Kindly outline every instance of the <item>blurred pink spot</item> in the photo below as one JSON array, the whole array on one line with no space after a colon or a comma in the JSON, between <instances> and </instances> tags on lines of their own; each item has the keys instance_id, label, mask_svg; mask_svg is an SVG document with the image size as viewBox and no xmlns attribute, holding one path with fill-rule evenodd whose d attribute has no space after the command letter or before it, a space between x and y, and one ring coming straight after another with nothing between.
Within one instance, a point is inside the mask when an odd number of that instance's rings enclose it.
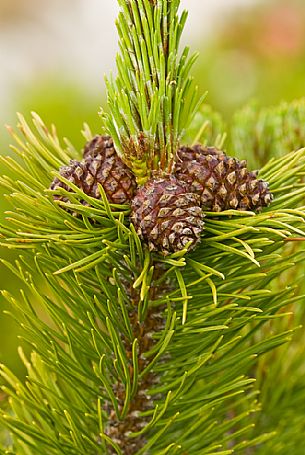
<instances>
[{"instance_id":1,"label":"blurred pink spot","mask_svg":"<svg viewBox=\"0 0 305 455\"><path fill-rule=\"evenodd\" d=\"M261 52L269 56L277 57L284 56L298 56L303 50L305 46L305 40L304 15L302 10L295 6L283 5L268 12L262 21L261 26L260 38L258 44Z\"/></svg>"}]
</instances>

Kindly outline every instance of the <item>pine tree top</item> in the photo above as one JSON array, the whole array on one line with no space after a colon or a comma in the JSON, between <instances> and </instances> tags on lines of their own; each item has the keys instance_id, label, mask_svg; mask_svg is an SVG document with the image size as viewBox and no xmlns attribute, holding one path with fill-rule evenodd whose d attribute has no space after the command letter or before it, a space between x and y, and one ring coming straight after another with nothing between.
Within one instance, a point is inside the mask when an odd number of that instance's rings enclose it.
<instances>
[{"instance_id":1,"label":"pine tree top","mask_svg":"<svg viewBox=\"0 0 305 455\"><path fill-rule=\"evenodd\" d=\"M168 172L172 170L175 154L188 127L203 99L198 96L198 89L189 73L198 55L189 56L189 48L185 48L180 55L179 48L181 36L187 17L186 10L179 17L178 10L181 0L158 0L154 1L144 0L119 0L120 11L117 23L120 51L117 57L118 76L114 78L106 79L110 114L102 113L106 130L114 138L115 146L121 157L136 175L139 183L145 182L154 170Z\"/></svg>"},{"instance_id":2,"label":"pine tree top","mask_svg":"<svg viewBox=\"0 0 305 455\"><path fill-rule=\"evenodd\" d=\"M26 381L19 380L6 366L1 365L2 391L7 398L0 411L0 421L5 429L0 453L24 455L159 454L222 455L251 452L266 454L271 450L278 455L287 453L302 454L303 446L296 434L303 435L304 421L302 408L305 386L302 352L298 343L287 344L295 334L295 325L304 320L304 311L298 304L302 298L305 224L305 148L272 158L260 170L275 197L272 204L258 213L227 210L220 213L205 212L205 228L200 245L190 253L185 249L165 257L149 251L141 241L130 221L130 206L109 203L103 188L99 186L100 200L88 195L58 172L59 167L82 156L68 140L60 141L54 127L48 128L36 113L30 125L19 115L18 131L9 128L15 144L12 148L17 157L1 157L8 172L0 180L11 206L4 224L0 227L1 244L20 253L15 262L2 261L24 284L24 288L11 294L1 291L23 331L21 336L32 352L28 358L21 347L19 353L27 371ZM179 57L178 46L186 15L178 16L179 0L118 0L121 7L118 23L120 42L117 79L108 81L108 97L111 114L104 114L105 127L113 136L121 156L143 183L155 169L170 170L172 159L181 138L225 144L225 132L219 115L197 111L198 99L194 84L188 76L193 60L185 49ZM257 112L252 120L241 125L241 119L235 121L232 131L245 133L245 147L250 151L251 130L260 131L262 112ZM284 116L273 110L268 114L272 124L285 117L285 125L294 125L295 110L287 108ZM284 129L269 129L268 151L284 140ZM55 191L64 197L54 201L54 191L48 189L54 176L65 184ZM298 131L289 127L291 143L296 144ZM298 121L305 124L305 116L300 104ZM86 126L83 134L88 141L94 136ZM237 139L229 130L229 145ZM297 307L295 321L290 312ZM187 127L195 112L194 123Z\"/></svg>"}]
</instances>

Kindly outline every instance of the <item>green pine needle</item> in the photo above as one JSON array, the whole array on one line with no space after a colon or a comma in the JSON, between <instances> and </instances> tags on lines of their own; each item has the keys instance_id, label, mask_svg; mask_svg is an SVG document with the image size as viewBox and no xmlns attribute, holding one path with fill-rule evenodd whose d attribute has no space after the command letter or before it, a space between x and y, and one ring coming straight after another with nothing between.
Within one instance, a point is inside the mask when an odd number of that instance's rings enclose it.
<instances>
[{"instance_id":1,"label":"green pine needle","mask_svg":"<svg viewBox=\"0 0 305 455\"><path fill-rule=\"evenodd\" d=\"M171 172L176 152L189 124L203 101L198 95L198 90L189 74L197 55L190 56L188 47L179 55L180 38L188 15L185 11L179 16L177 11L181 0L159 0L155 3L145 0L119 0L120 11L117 23L120 52L117 58L118 75L115 80L111 77L106 80L108 99L111 114L102 113L105 127L108 133L113 137L116 148L121 157L135 173L140 184L146 181L154 171Z\"/></svg>"},{"instance_id":2,"label":"green pine needle","mask_svg":"<svg viewBox=\"0 0 305 455\"><path fill-rule=\"evenodd\" d=\"M35 116L33 128L21 121L20 130L24 140L16 133L19 164L11 158L3 161L15 172L14 177L2 177L1 182L9 191L12 208L1 231L3 245L23 252L15 264L5 263L24 283L26 291L17 296L3 292L11 307L11 312L23 329L23 337L34 352L29 360L19 351L28 371L27 384L22 384L6 367L2 367L3 391L11 397L11 412L3 410L0 420L13 436L13 442L7 445L22 455L48 452L52 455L93 453L113 447L119 454L121 449L106 433L109 416L104 406L111 406L118 418L128 419L128 409L143 379L151 372L161 379L149 391L155 406L146 413L147 426L131 435L135 440L145 433L148 443L137 453L182 453L188 451L195 455L213 453L243 452L246 448L270 443L274 428L265 430L258 417L260 410L253 373L274 350L287 343L295 333L290 325L291 312L284 309L298 302L298 275L287 275L303 261L302 242L289 241L305 238L304 176L305 170L305 148L271 161L260 172L268 180L275 199L270 207L257 214L231 210L220 214L206 213L206 222L201 244L192 254L185 251L167 258L147 252L129 222L127 206L109 206L106 197L99 200L88 198L89 208L82 205L83 193L73 186L73 192L65 192L77 217L59 207L47 189L58 165L69 152ZM164 312L165 328L154 335L157 343L141 356L148 360L145 369L139 370L139 343L130 319L133 305L126 291L126 280L138 295L138 318L144 324L148 309ZM161 287L171 282L168 291L150 300L149 288L153 286ZM113 389L114 383L120 383L125 394L122 406ZM161 266L163 273L154 281L153 270ZM252 424L257 419L261 433L255 432ZM122 335L130 345L130 351L122 341ZM41 318L41 311L48 317Z\"/></svg>"}]
</instances>

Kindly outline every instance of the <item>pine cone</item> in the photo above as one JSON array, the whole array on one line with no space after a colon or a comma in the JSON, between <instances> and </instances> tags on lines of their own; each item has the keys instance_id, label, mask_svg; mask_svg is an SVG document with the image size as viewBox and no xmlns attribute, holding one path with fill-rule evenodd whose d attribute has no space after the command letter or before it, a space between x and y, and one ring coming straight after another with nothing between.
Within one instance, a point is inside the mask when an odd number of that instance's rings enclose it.
<instances>
[{"instance_id":1,"label":"pine cone","mask_svg":"<svg viewBox=\"0 0 305 455\"><path fill-rule=\"evenodd\" d=\"M192 148L183 147L178 150L175 174L178 180L186 182L189 186L190 190L200 195L202 207L206 210L216 211L217 212L230 209L243 210L259 210L269 205L272 200L272 195L269 190L268 183L257 178L258 171L250 172L247 168L247 163L234 158L229 157L223 152L211 147L204 148L199 145Z\"/></svg>"},{"instance_id":2,"label":"pine cone","mask_svg":"<svg viewBox=\"0 0 305 455\"><path fill-rule=\"evenodd\" d=\"M167 177L154 178L150 179L146 184L139 189L132 203L132 221L140 237L148 244L151 251L159 251L166 255L184 249L187 243L191 242L191 249L195 247L200 240L200 235L203 228L203 215L200 205L200 197L190 192L187 185L183 182L179 182L174 176L165 176Z\"/></svg>"},{"instance_id":3,"label":"pine cone","mask_svg":"<svg viewBox=\"0 0 305 455\"><path fill-rule=\"evenodd\" d=\"M86 191L84 185L86 185L86 190L88 186L84 177L87 172L85 163L84 161L70 160L69 166L62 166L59 171L61 176L65 178L88 194L88 191ZM72 191L70 187L59 179L60 178L55 177L50 187L51 190L57 190L58 188L62 188L70 192ZM59 195L55 195L53 196L55 200L58 200L69 203L69 198ZM80 201L84 205L89 205L84 201Z\"/></svg>"},{"instance_id":4,"label":"pine cone","mask_svg":"<svg viewBox=\"0 0 305 455\"><path fill-rule=\"evenodd\" d=\"M123 204L130 203L136 189L136 181L134 176L128 167L122 161L115 151L112 139L107 136L96 136L93 140L87 143L84 150L84 159L81 161L71 160L69 166L65 166L60 169L60 174L76 185L86 194L99 200L101 196L98 188L98 184L102 185L110 203ZM55 178L51 186L52 191L60 187L70 191L69 187L57 178ZM67 198L57 197L55 198L67 201Z\"/></svg>"}]
</instances>

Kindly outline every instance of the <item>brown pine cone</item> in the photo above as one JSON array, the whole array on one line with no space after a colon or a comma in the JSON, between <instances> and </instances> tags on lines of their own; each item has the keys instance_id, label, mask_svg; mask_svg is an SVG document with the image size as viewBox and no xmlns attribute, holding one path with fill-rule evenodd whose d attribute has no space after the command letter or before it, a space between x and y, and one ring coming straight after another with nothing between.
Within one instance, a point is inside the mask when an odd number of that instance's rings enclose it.
<instances>
[{"instance_id":1,"label":"brown pine cone","mask_svg":"<svg viewBox=\"0 0 305 455\"><path fill-rule=\"evenodd\" d=\"M272 197L267 182L257 179L258 171L250 172L247 168L247 163L234 158L229 157L223 152L211 147L204 148L199 145L192 147L183 147L178 150L177 155L175 174L178 180L186 182L189 186L190 190L200 195L203 209L217 212L231 209L252 211L261 209L271 203Z\"/></svg>"},{"instance_id":2,"label":"brown pine cone","mask_svg":"<svg viewBox=\"0 0 305 455\"><path fill-rule=\"evenodd\" d=\"M85 191L84 185L88 186L84 180L84 175L86 172L86 167L84 161L70 160L69 165L61 167L59 171L61 176L65 178L88 194L88 191ZM57 190L58 188L62 188L67 191L72 192L71 188L57 177L55 177L50 187L51 190ZM59 200L65 202L69 202L69 198L61 195L54 194L54 199ZM85 205L89 205L85 201L81 201Z\"/></svg>"},{"instance_id":3,"label":"brown pine cone","mask_svg":"<svg viewBox=\"0 0 305 455\"><path fill-rule=\"evenodd\" d=\"M184 249L187 244L191 242L190 249L194 248L200 240L200 235L203 229L203 215L200 205L200 197L190 192L187 185L183 182L179 182L174 176L165 176L167 177L152 178L144 185L140 187L133 200L132 205L132 221L140 237L148 244L151 251L159 251L166 255Z\"/></svg>"},{"instance_id":4,"label":"brown pine cone","mask_svg":"<svg viewBox=\"0 0 305 455\"><path fill-rule=\"evenodd\" d=\"M86 194L97 199L101 199L98 184L102 185L110 203L119 204L125 204L130 203L137 187L135 178L133 174L120 158L115 151L112 139L107 136L96 136L93 140L87 143L84 150L84 159L81 161L71 160L69 165L65 166L60 169L60 174L76 185ZM63 188L70 191L69 187L57 178L55 178L51 185L51 189ZM63 198L59 195L54 198L66 201L67 198Z\"/></svg>"}]
</instances>

